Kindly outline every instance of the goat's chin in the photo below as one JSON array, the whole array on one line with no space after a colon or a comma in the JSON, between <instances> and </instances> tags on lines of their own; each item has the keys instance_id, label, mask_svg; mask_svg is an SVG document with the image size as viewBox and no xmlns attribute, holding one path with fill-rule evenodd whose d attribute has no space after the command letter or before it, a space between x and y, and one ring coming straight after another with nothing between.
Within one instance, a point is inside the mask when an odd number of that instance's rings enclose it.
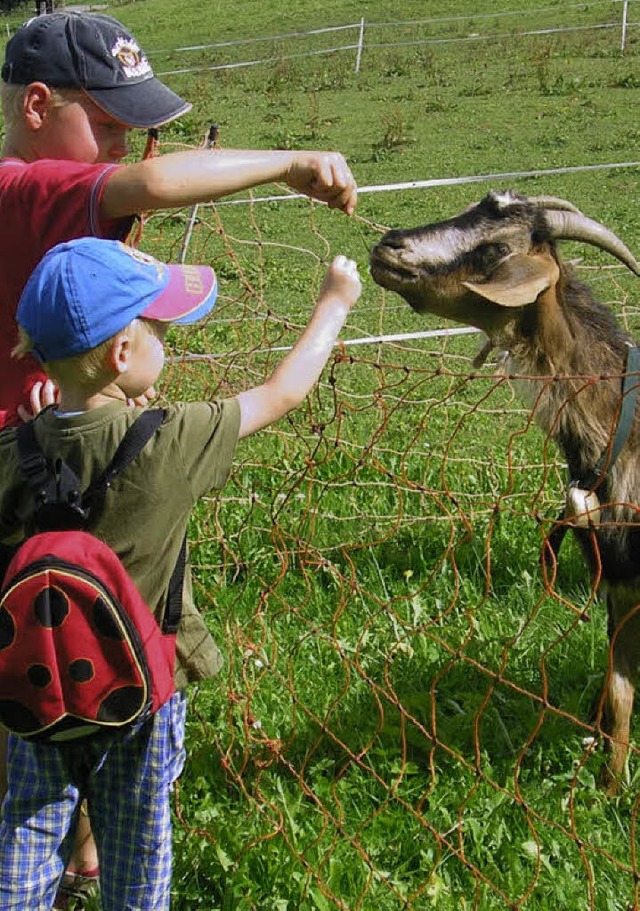
<instances>
[{"instance_id":1,"label":"goat's chin","mask_svg":"<svg viewBox=\"0 0 640 911\"><path fill-rule=\"evenodd\" d=\"M431 314L447 318L447 314L445 313L432 302L427 299L416 289L413 294L406 292L400 294L417 314Z\"/></svg>"},{"instance_id":2,"label":"goat's chin","mask_svg":"<svg viewBox=\"0 0 640 911\"><path fill-rule=\"evenodd\" d=\"M375 282L385 288L396 292L402 294L404 289L409 287L417 281L418 277L418 273L401 266L396 263L392 263L378 259L372 258L370 265L370 273Z\"/></svg>"},{"instance_id":3,"label":"goat's chin","mask_svg":"<svg viewBox=\"0 0 640 911\"><path fill-rule=\"evenodd\" d=\"M399 269L390 264L372 259L370 267L370 274L376 283L387 290L395 293L405 299L416 312L429 312L429 307L424 303L423 289L420 284L418 274L403 269Z\"/></svg>"}]
</instances>

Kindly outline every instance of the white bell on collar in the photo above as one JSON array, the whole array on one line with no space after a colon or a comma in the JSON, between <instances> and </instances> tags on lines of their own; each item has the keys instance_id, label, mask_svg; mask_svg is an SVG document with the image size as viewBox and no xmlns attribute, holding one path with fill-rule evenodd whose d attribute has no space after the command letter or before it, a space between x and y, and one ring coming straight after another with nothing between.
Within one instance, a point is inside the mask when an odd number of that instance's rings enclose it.
<instances>
[{"instance_id":1,"label":"white bell on collar","mask_svg":"<svg viewBox=\"0 0 640 911\"><path fill-rule=\"evenodd\" d=\"M566 517L571 519L573 525L581 527L588 527L600 524L600 502L596 493L574 486L567 488L566 499Z\"/></svg>"}]
</instances>

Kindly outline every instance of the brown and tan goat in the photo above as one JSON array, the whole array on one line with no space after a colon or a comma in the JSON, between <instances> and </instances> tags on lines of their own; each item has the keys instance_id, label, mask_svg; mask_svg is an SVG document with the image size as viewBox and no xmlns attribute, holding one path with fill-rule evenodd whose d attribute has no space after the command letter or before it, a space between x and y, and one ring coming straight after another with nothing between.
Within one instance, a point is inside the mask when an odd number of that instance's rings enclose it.
<instances>
[{"instance_id":1,"label":"brown and tan goat","mask_svg":"<svg viewBox=\"0 0 640 911\"><path fill-rule=\"evenodd\" d=\"M562 200L542 197L528 198L509 191L491 194L453 218L414 229L389 231L372 249L370 271L376 283L403 296L415 311L431 313L479 328L489 337L484 354L492 347L508 352L510 372L528 378L522 386L535 404L535 420L558 444L566 459L569 476L567 505L575 531L593 574L606 590L611 656L605 694L604 725L610 756L601 776L610 793L616 792L624 771L640 648L640 422L634 405L639 378L634 342L616 323L610 311L600 303L556 253L557 239L580 240L609 252L640 276L640 266L618 237Z\"/></svg>"}]
</instances>

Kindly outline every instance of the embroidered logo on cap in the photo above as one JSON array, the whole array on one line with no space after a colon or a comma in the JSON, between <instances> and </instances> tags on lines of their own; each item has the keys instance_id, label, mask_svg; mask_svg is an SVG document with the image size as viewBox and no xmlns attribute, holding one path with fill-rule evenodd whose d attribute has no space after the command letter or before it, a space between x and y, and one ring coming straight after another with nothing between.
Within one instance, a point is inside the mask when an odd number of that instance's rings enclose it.
<instances>
[{"instance_id":1,"label":"embroidered logo on cap","mask_svg":"<svg viewBox=\"0 0 640 911\"><path fill-rule=\"evenodd\" d=\"M157 279L158 281L162 281L166 271L165 265L154 257L136 248L131 247L123 242L118 242L120 249L128 254L133 259L145 265L151 266L155 266Z\"/></svg>"},{"instance_id":2,"label":"embroidered logo on cap","mask_svg":"<svg viewBox=\"0 0 640 911\"><path fill-rule=\"evenodd\" d=\"M130 38L126 37L119 37L111 51L112 55L118 60L122 67L126 77L131 78L137 78L143 76L153 76L153 72L146 56L141 52L140 48L136 42Z\"/></svg>"},{"instance_id":3,"label":"embroidered logo on cap","mask_svg":"<svg viewBox=\"0 0 640 911\"><path fill-rule=\"evenodd\" d=\"M197 267L188 265L183 266L184 285L184 289L187 294L201 296L204 291L204 285L201 272Z\"/></svg>"}]
</instances>

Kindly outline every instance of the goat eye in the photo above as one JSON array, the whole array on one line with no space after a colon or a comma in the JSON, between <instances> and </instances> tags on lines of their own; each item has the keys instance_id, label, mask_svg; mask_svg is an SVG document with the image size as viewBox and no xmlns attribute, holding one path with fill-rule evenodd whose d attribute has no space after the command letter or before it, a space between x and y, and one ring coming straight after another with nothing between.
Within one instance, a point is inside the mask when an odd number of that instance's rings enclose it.
<instances>
[{"instance_id":1,"label":"goat eye","mask_svg":"<svg viewBox=\"0 0 640 911\"><path fill-rule=\"evenodd\" d=\"M509 245L497 243L489 243L478 246L474 252L474 265L483 272L496 265L510 253Z\"/></svg>"}]
</instances>

